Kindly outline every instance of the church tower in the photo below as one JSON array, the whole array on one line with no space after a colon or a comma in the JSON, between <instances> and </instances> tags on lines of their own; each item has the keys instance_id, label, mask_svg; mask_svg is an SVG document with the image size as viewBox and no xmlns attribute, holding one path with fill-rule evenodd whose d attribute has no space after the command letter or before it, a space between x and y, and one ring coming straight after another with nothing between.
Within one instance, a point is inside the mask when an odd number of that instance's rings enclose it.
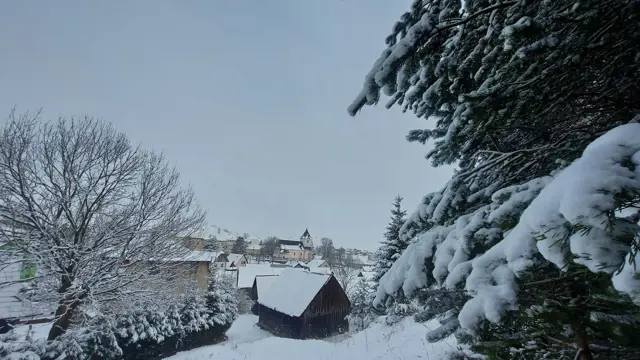
<instances>
[{"instance_id":1,"label":"church tower","mask_svg":"<svg viewBox=\"0 0 640 360\"><path fill-rule=\"evenodd\" d=\"M310 234L307 228L305 231L301 237L300 236L300 241L301 241L304 248L307 249L313 249L313 239Z\"/></svg>"}]
</instances>

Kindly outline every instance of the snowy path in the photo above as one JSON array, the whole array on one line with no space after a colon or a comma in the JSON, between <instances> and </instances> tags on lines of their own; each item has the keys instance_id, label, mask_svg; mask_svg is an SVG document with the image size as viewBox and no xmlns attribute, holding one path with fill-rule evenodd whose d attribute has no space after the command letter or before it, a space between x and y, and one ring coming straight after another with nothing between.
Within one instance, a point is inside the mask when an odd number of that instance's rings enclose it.
<instances>
[{"instance_id":1,"label":"snowy path","mask_svg":"<svg viewBox=\"0 0 640 360\"><path fill-rule=\"evenodd\" d=\"M324 340L298 340L278 338L260 329L255 325L258 317L251 315L243 315L238 318L227 334L229 340L223 343L179 353L166 359L177 360L214 359L237 360L273 360L301 358L305 360L352 360L356 359L379 360L407 360L414 359L437 360L441 358L445 351L455 348L455 340L451 338L435 344L430 344L425 341L425 335L429 328L423 324L416 323L411 319L407 319L393 326L375 324L368 329L346 338L338 337Z\"/></svg>"},{"instance_id":2,"label":"snowy path","mask_svg":"<svg viewBox=\"0 0 640 360\"><path fill-rule=\"evenodd\" d=\"M257 326L258 317L254 315L240 315L227 332L228 339L224 344L228 344L237 345L246 343L250 343L272 336L270 333L261 329Z\"/></svg>"}]
</instances>

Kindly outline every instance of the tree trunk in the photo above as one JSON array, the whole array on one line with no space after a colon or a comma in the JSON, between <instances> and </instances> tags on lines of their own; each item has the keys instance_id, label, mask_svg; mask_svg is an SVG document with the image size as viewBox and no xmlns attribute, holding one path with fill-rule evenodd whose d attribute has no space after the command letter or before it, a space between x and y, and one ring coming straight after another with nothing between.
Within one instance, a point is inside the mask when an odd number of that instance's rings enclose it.
<instances>
[{"instance_id":1,"label":"tree trunk","mask_svg":"<svg viewBox=\"0 0 640 360\"><path fill-rule=\"evenodd\" d=\"M578 277L568 284L567 290L576 305L574 309L570 309L570 325L574 333L576 344L580 350L579 354L576 356L576 360L592 360L593 358L589 345L585 323L589 315L589 313L586 307L587 296L586 285Z\"/></svg>"},{"instance_id":2,"label":"tree trunk","mask_svg":"<svg viewBox=\"0 0 640 360\"><path fill-rule=\"evenodd\" d=\"M70 292L73 282L72 276L67 274L72 274L75 269L71 266L65 269L66 274L61 277L61 285L58 291L62 296L59 302L58 308L56 310L52 327L49 332L47 340L50 341L55 339L66 332L70 325L73 315L80 304L80 297L78 293L74 291Z\"/></svg>"},{"instance_id":3,"label":"tree trunk","mask_svg":"<svg viewBox=\"0 0 640 360\"><path fill-rule=\"evenodd\" d=\"M66 332L70 325L72 317L78 307L81 301L77 299L68 299L64 298L66 299L61 300L57 309L55 313L55 320L52 327L49 332L47 340L50 341L55 339Z\"/></svg>"}]
</instances>

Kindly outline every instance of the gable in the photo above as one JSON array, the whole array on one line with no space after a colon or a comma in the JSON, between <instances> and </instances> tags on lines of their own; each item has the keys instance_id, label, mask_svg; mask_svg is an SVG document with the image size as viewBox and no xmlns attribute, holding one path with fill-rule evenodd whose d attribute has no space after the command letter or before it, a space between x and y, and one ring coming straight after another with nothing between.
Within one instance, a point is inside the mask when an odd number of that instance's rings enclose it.
<instances>
[{"instance_id":1,"label":"gable","mask_svg":"<svg viewBox=\"0 0 640 360\"><path fill-rule=\"evenodd\" d=\"M286 268L274 282L266 293L260 295L258 302L264 306L284 314L294 317L299 317L307 308L316 295L329 280L331 276L323 274L310 272L300 269Z\"/></svg>"},{"instance_id":2,"label":"gable","mask_svg":"<svg viewBox=\"0 0 640 360\"><path fill-rule=\"evenodd\" d=\"M338 311L348 311L351 305L347 295L335 277L331 275L328 281L316 295L309 305L307 309L305 309L305 314L311 315L331 313Z\"/></svg>"}]
</instances>

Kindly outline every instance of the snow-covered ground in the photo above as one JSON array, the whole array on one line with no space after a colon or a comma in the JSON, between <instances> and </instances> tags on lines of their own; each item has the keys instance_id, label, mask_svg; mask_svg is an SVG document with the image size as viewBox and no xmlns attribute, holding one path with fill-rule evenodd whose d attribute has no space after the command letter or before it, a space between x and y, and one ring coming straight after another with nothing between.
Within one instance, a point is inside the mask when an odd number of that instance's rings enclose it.
<instances>
[{"instance_id":1,"label":"snow-covered ground","mask_svg":"<svg viewBox=\"0 0 640 360\"><path fill-rule=\"evenodd\" d=\"M347 337L343 336L325 340L298 340L278 338L256 327L257 317L252 315L241 315L227 333L229 339L223 343L176 354L168 359L174 360L207 359L242 360L298 359L311 360L344 360L365 359L369 360L386 359L392 360L425 359L435 360L440 359L445 352L455 348L455 340L451 337L439 343L431 344L425 341L425 335L431 329L436 328L435 324L422 324L414 322L412 318L408 318L398 324L391 326L375 323L370 328Z\"/></svg>"}]
</instances>

